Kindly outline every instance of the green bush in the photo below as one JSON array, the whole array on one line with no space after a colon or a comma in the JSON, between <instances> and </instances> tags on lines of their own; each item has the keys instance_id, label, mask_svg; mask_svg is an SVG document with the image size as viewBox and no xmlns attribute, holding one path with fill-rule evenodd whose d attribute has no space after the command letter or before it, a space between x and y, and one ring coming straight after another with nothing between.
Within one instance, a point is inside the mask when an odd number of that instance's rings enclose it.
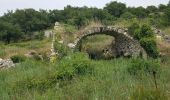
<instances>
[{"instance_id":1,"label":"green bush","mask_svg":"<svg viewBox=\"0 0 170 100\"><path fill-rule=\"evenodd\" d=\"M153 58L156 58L160 55L159 54L157 46L155 39L151 38L142 38L140 41L141 46L143 47L149 56Z\"/></svg>"},{"instance_id":2,"label":"green bush","mask_svg":"<svg viewBox=\"0 0 170 100\"><path fill-rule=\"evenodd\" d=\"M143 73L147 73L152 74L150 75L157 74L160 70L160 62L158 60L148 59L147 60L141 59L133 59L131 63L131 65L132 66L128 67L128 72L132 75L139 75Z\"/></svg>"},{"instance_id":3,"label":"green bush","mask_svg":"<svg viewBox=\"0 0 170 100\"><path fill-rule=\"evenodd\" d=\"M140 27L138 23L133 23L132 25L128 27L128 33L134 37L135 37L135 33L137 33L135 31L140 29Z\"/></svg>"},{"instance_id":4,"label":"green bush","mask_svg":"<svg viewBox=\"0 0 170 100\"><path fill-rule=\"evenodd\" d=\"M69 72L72 72L69 74L73 75L75 74L78 75L83 75L88 73L92 73L93 69L91 65L90 61L87 55L83 53L77 53L73 54L69 56L68 56L63 59L62 60L59 65L60 68L66 68L70 70ZM64 69L63 71L65 71Z\"/></svg>"},{"instance_id":5,"label":"green bush","mask_svg":"<svg viewBox=\"0 0 170 100\"><path fill-rule=\"evenodd\" d=\"M13 62L15 63L19 63L25 61L26 57L22 55L15 55L11 57L10 57Z\"/></svg>"},{"instance_id":6,"label":"green bush","mask_svg":"<svg viewBox=\"0 0 170 100\"><path fill-rule=\"evenodd\" d=\"M54 44L54 48L56 52L58 52L60 57L58 58L63 58L63 57L68 55L71 51L68 47L60 43L55 42Z\"/></svg>"},{"instance_id":7,"label":"green bush","mask_svg":"<svg viewBox=\"0 0 170 100\"><path fill-rule=\"evenodd\" d=\"M158 49L157 46L155 37L153 31L152 31L150 26L149 25L145 25L145 24L141 26L139 24L135 23L133 24L129 27L129 32L135 39L139 40L139 41L141 45L145 50L149 56L153 58L157 58L159 55Z\"/></svg>"}]
</instances>

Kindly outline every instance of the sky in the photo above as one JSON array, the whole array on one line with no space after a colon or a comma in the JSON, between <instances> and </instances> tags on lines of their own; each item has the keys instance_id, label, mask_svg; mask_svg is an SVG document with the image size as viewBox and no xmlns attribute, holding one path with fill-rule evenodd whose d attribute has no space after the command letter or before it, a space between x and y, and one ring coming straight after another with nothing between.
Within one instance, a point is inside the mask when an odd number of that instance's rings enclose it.
<instances>
[{"instance_id":1,"label":"sky","mask_svg":"<svg viewBox=\"0 0 170 100\"><path fill-rule=\"evenodd\" d=\"M106 3L108 3L112 1L116 1L121 2L127 4L127 6L136 7L141 6L145 7L151 5L159 6L157 5L162 4L167 4L169 0L0 0L0 15L3 15L5 11L6 13L8 9L9 10L12 10L28 8L33 8L37 10L40 9L47 9L45 10L54 9L59 9L59 10L64 8L65 6L69 5L73 6L77 6L81 7L84 6L93 7L102 8L104 7Z\"/></svg>"}]
</instances>

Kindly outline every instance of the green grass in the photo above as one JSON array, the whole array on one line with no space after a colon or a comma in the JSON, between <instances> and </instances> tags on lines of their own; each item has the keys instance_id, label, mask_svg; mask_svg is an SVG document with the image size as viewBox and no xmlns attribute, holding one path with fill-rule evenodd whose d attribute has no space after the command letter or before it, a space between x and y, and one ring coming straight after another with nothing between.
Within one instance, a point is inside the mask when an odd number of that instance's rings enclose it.
<instances>
[{"instance_id":1,"label":"green grass","mask_svg":"<svg viewBox=\"0 0 170 100\"><path fill-rule=\"evenodd\" d=\"M0 70L0 100L28 100L32 99L39 100L50 100L54 99L58 100L97 100L104 100L145 100L156 100L152 98L157 98L157 100L167 100L170 99L170 93L169 95L170 88L169 83L170 85L169 75L170 77L170 69L169 67L170 61L168 57L161 66L161 72L157 78L158 85L158 89L156 89L154 83L152 75L143 74L140 76L135 77L129 74L127 70L131 65L132 59L128 59L122 58L110 60L100 60L98 61L88 60L94 69L92 73L93 74L77 75L71 79L67 80L59 80L55 78L57 74L56 74L58 67L62 68L63 67L72 68L68 66L79 66L79 64L85 64L85 61L80 59L81 58L85 59L81 56L78 56L78 58L73 57L69 57L60 61L64 62L61 64L50 64L43 62L31 60L27 60L24 62L18 65L14 68L7 70ZM31 89L29 85L34 85ZM83 61L84 63L80 63L80 61Z\"/></svg>"}]
</instances>

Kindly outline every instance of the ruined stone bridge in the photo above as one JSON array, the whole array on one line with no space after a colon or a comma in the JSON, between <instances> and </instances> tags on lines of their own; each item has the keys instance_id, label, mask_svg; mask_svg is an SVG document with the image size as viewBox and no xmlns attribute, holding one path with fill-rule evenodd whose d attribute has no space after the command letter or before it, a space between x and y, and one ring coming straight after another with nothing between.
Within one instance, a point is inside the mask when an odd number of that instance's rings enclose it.
<instances>
[{"instance_id":1,"label":"ruined stone bridge","mask_svg":"<svg viewBox=\"0 0 170 100\"><path fill-rule=\"evenodd\" d=\"M112 36L115 38L114 50L116 51L116 57L120 56L131 57L139 57L139 56L144 58L146 57L146 53L144 49L140 46L140 43L128 34L128 30L127 28L123 28L110 26L103 26L101 27L92 27L89 29L87 29L81 33L83 35L81 35L75 40L74 45L74 51L80 51L81 49L82 40L89 36L97 35L98 34L102 34Z\"/></svg>"}]
</instances>

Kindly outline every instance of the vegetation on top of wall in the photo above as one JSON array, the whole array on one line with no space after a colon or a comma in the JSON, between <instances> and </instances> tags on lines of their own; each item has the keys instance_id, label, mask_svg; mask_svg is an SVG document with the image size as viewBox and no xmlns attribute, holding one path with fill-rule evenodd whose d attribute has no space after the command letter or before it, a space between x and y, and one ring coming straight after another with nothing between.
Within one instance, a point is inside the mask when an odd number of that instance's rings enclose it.
<instances>
[{"instance_id":1,"label":"vegetation on top of wall","mask_svg":"<svg viewBox=\"0 0 170 100\"><path fill-rule=\"evenodd\" d=\"M138 40L139 40L139 41L141 45L145 50L150 57L156 58L160 55L159 54L158 48L156 42L156 38L151 28L151 26L145 24L140 26L139 24L135 23L133 23L129 28L129 32L132 36Z\"/></svg>"}]
</instances>

